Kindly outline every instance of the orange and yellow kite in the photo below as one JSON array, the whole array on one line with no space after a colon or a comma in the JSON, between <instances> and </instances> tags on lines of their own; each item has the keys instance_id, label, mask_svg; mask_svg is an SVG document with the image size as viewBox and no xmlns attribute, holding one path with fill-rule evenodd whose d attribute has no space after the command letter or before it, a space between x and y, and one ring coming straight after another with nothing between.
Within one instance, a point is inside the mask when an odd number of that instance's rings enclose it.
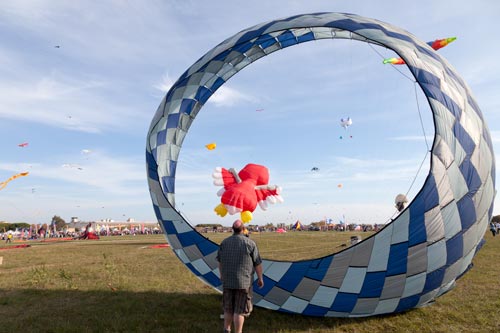
<instances>
[{"instance_id":1,"label":"orange and yellow kite","mask_svg":"<svg viewBox=\"0 0 500 333\"><path fill-rule=\"evenodd\" d=\"M21 173L14 175L9 178L5 181L4 182L0 182L0 190L1 190L6 187L7 184L11 181L19 177L27 176L30 173L28 172L21 172Z\"/></svg>"}]
</instances>

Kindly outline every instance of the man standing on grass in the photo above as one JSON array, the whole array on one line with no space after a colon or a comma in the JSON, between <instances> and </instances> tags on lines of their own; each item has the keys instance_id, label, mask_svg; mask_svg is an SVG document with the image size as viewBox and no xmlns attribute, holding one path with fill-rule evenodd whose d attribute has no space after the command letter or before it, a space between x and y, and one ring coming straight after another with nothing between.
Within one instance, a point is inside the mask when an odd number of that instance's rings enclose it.
<instances>
[{"instance_id":1,"label":"man standing on grass","mask_svg":"<svg viewBox=\"0 0 500 333\"><path fill-rule=\"evenodd\" d=\"M244 226L242 220L236 220L233 224L233 235L223 240L218 250L217 259L219 263L220 277L223 284L223 298L222 302L224 313L224 332L231 332L231 324L234 323L235 333L242 333L243 326L245 318L249 316L252 310L252 285L254 272L257 273L259 289L264 286L261 263L262 261L258 249L254 241L243 235Z\"/></svg>"}]
</instances>

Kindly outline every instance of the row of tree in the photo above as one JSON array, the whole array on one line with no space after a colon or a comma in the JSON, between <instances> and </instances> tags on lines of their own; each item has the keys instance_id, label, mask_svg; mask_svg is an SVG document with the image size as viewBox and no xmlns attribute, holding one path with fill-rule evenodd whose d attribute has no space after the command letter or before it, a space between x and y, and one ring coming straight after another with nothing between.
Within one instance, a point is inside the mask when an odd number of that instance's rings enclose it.
<instances>
[{"instance_id":1,"label":"row of tree","mask_svg":"<svg viewBox=\"0 0 500 333\"><path fill-rule=\"evenodd\" d=\"M34 226L34 224L31 224L23 222L10 223L3 221L1 222L0 223L0 232L15 231L17 228L17 230L24 229L29 229L29 228ZM61 216L54 215L49 225L51 226L55 225L57 231L62 230L66 227L66 223L65 220L60 217ZM45 222L41 226L41 227L46 229L47 231L48 226Z\"/></svg>"},{"instance_id":2,"label":"row of tree","mask_svg":"<svg viewBox=\"0 0 500 333\"><path fill-rule=\"evenodd\" d=\"M215 229L224 227L220 224L199 224L194 227L199 228L211 228ZM326 226L327 225L326 221L322 220L323 221L315 222L311 222L309 226L317 228L321 228ZM277 227L287 227L284 223L280 223L276 226L272 223L268 223L262 227L266 229L274 229ZM492 221L495 222L500 222L500 215L497 215L492 217ZM250 229L256 229L260 226L254 225L248 225L247 227ZM349 226L353 229L354 224L350 224L345 227ZM293 225L293 224L287 225L291 229Z\"/></svg>"}]
</instances>

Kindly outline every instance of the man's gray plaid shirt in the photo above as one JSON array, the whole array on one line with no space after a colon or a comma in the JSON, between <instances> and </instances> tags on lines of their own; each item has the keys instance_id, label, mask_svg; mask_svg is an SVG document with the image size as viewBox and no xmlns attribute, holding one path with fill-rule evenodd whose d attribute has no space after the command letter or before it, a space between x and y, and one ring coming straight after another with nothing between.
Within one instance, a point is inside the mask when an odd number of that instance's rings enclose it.
<instances>
[{"instance_id":1,"label":"man's gray plaid shirt","mask_svg":"<svg viewBox=\"0 0 500 333\"><path fill-rule=\"evenodd\" d=\"M253 281L254 267L258 265L262 262L257 246L254 241L242 234L233 234L233 235L223 240L219 248L217 256L217 260L221 263L222 269L221 275L224 288L235 289L248 289L251 285Z\"/></svg>"}]
</instances>

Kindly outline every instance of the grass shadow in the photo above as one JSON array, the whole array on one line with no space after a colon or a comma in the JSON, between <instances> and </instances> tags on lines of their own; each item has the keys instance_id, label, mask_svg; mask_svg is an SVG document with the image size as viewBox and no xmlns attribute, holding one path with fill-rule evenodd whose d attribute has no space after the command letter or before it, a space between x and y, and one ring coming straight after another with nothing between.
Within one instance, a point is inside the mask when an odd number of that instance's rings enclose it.
<instances>
[{"instance_id":1,"label":"grass shadow","mask_svg":"<svg viewBox=\"0 0 500 333\"><path fill-rule=\"evenodd\" d=\"M17 289L13 290L0 290L0 312L2 319L2 328L10 332L209 332L220 332L222 327L220 295L212 294L159 293L155 292L99 291ZM322 329L334 329L354 321L358 324L371 318L346 319L342 318L318 318L282 313L256 307L245 323L245 332L311 332ZM22 312L18 311L22 305Z\"/></svg>"}]
</instances>

